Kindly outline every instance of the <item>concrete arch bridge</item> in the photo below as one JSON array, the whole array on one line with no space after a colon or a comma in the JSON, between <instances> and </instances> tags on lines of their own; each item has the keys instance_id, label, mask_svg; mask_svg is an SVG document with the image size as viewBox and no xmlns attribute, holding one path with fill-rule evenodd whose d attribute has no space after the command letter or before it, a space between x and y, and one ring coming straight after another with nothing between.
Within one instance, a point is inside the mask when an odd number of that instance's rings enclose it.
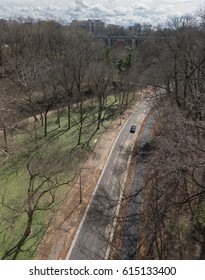
<instances>
[{"instance_id":1,"label":"concrete arch bridge","mask_svg":"<svg viewBox=\"0 0 205 280\"><path fill-rule=\"evenodd\" d=\"M106 47L114 47L118 45L122 45L127 46L134 49L138 47L145 41L146 37L141 37L143 36L138 37L134 36L97 36L94 38L103 40Z\"/></svg>"}]
</instances>

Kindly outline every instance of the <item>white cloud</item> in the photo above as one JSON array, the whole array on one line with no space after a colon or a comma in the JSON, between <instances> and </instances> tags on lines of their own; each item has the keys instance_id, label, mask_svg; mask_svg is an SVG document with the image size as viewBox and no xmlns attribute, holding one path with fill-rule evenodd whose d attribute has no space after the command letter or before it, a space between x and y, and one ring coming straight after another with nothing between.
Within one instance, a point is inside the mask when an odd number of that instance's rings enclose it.
<instances>
[{"instance_id":1,"label":"white cloud","mask_svg":"<svg viewBox=\"0 0 205 280\"><path fill-rule=\"evenodd\" d=\"M101 3L97 3L99 4L94 5L89 9L92 11L96 11L98 14L98 12L101 13L106 13L110 11L104 7Z\"/></svg>"},{"instance_id":2,"label":"white cloud","mask_svg":"<svg viewBox=\"0 0 205 280\"><path fill-rule=\"evenodd\" d=\"M165 2L170 3L187 3L192 2L193 4L193 1L191 0L165 0Z\"/></svg>"},{"instance_id":3,"label":"white cloud","mask_svg":"<svg viewBox=\"0 0 205 280\"><path fill-rule=\"evenodd\" d=\"M155 13L157 14L161 14L163 16L165 14L174 14L175 12L175 10L173 6L168 4L164 4L155 9Z\"/></svg>"},{"instance_id":4,"label":"white cloud","mask_svg":"<svg viewBox=\"0 0 205 280\"><path fill-rule=\"evenodd\" d=\"M61 18L62 20L83 19L94 18L103 20L110 23L114 23L122 25L138 22L144 22L145 20L156 24L165 20L170 15L189 13L198 8L200 4L204 4L204 0L137 0L92 0L0 0L0 18L10 18L22 16L25 17L46 18L44 19Z\"/></svg>"},{"instance_id":5,"label":"white cloud","mask_svg":"<svg viewBox=\"0 0 205 280\"><path fill-rule=\"evenodd\" d=\"M113 10L113 11L116 15L121 16L125 16L129 14L130 14L130 10L124 7L118 7L114 9Z\"/></svg>"},{"instance_id":6,"label":"white cloud","mask_svg":"<svg viewBox=\"0 0 205 280\"><path fill-rule=\"evenodd\" d=\"M78 5L79 5L79 7L83 8L87 8L90 6L83 0L75 0L75 4Z\"/></svg>"},{"instance_id":7,"label":"white cloud","mask_svg":"<svg viewBox=\"0 0 205 280\"><path fill-rule=\"evenodd\" d=\"M149 6L147 4L143 3L137 3L133 5L133 8L137 10L148 10L149 8Z\"/></svg>"}]
</instances>

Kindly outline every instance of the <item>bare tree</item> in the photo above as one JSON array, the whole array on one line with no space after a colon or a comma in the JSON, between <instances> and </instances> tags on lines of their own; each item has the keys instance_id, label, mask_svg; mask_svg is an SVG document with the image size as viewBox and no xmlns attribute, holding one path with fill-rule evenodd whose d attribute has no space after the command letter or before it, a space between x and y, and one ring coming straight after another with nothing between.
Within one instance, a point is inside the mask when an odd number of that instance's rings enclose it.
<instances>
[{"instance_id":1,"label":"bare tree","mask_svg":"<svg viewBox=\"0 0 205 280\"><path fill-rule=\"evenodd\" d=\"M98 107L97 126L97 130L100 129L100 126L102 122L102 116L106 99L107 96L112 93L113 89L113 87L112 83L116 75L116 72L114 68L109 65L109 66L103 62L97 64L97 66L95 62L92 66L91 64L90 75L90 87L92 91L96 94L98 102Z\"/></svg>"},{"instance_id":2,"label":"bare tree","mask_svg":"<svg viewBox=\"0 0 205 280\"><path fill-rule=\"evenodd\" d=\"M5 249L1 253L1 259L17 259L22 252L29 250L37 245L36 242L38 243L40 238L48 227L50 218L49 217L46 223L41 221L38 227L33 225L38 221L40 212L50 211L62 202L59 198L58 193L60 188L68 184L69 182L61 179L61 170L54 170L52 171L47 168L40 166L35 154L34 156L27 161L26 170L27 168L27 189L24 196L22 194L17 204L13 203L11 205L8 196L1 194L1 205L2 211L6 213L4 216L1 216L1 230L0 234L2 243L6 241L6 245L1 243L1 247ZM13 241L9 242L9 237ZM16 230L17 232L16 236L14 235ZM19 229L19 221L21 225ZM14 225L17 223L17 227Z\"/></svg>"}]
</instances>

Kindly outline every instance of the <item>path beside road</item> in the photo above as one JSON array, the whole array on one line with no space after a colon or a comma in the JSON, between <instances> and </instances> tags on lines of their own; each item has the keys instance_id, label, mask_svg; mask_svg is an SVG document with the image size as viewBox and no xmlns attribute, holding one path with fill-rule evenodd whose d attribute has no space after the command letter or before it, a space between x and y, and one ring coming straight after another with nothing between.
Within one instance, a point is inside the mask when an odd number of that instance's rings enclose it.
<instances>
[{"instance_id":1,"label":"path beside road","mask_svg":"<svg viewBox=\"0 0 205 280\"><path fill-rule=\"evenodd\" d=\"M113 225L119 210L119 200L123 190L123 186L126 178L129 160L137 135L146 116L150 109L150 102L143 101L132 114L121 130L114 144L100 178L97 185L90 203L82 219L76 234L72 245L65 259L81 260L84 259L91 260L104 259L108 257L107 255L109 251L109 245L112 240L113 229ZM131 125L136 125L137 127L135 134L130 133L130 129Z\"/></svg>"}]
</instances>

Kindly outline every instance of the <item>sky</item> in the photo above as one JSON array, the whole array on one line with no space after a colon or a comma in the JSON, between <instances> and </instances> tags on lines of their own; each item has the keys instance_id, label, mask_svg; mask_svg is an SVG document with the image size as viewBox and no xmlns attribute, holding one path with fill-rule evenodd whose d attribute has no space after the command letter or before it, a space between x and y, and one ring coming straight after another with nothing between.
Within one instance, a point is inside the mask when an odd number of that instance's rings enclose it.
<instances>
[{"instance_id":1,"label":"sky","mask_svg":"<svg viewBox=\"0 0 205 280\"><path fill-rule=\"evenodd\" d=\"M153 25L163 24L170 16L180 16L180 15L193 13L198 9L205 6L205 0L129 0L0 0L0 18L7 19L12 18L25 17L23 18L30 17L36 19L50 19L61 20L68 23L75 19L79 20L94 19L100 19L108 24L114 24L126 26L136 23L149 23Z\"/></svg>"}]
</instances>

